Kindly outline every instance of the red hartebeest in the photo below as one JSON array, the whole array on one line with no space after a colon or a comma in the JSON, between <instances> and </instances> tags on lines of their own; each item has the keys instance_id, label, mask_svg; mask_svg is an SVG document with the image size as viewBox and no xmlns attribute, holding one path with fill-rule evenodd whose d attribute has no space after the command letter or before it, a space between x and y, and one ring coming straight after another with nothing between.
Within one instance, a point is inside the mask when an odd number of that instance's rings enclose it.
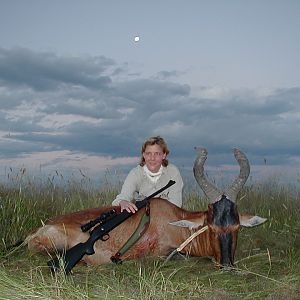
<instances>
[{"instance_id":1,"label":"red hartebeest","mask_svg":"<svg viewBox=\"0 0 300 300\"><path fill-rule=\"evenodd\" d=\"M234 149L234 155L240 167L240 173L229 187L221 191L207 179L204 173L204 166L207 156L207 152L204 148L200 148L194 164L194 175L196 180L209 200L208 211L192 212L178 207L166 200L155 198L150 201L150 208L151 214L149 226L143 236L123 255L122 259L133 259L147 255L164 256L176 248L192 234L195 230L207 225L208 229L197 237L186 247L181 251L193 256L211 256L221 266L229 267L233 265L238 233L240 226L252 227L260 224L267 220L256 216L252 216L239 214L235 203L237 195L246 182L250 172L250 168L247 157L239 149ZM79 243L84 242L88 239L89 235L81 231L80 226L97 217L102 213L112 209L111 207L88 209L54 218L48 221L44 226L39 228L26 239L30 250L49 253L68 249ZM110 262L110 258L121 248L135 230L145 209L142 209L110 232L110 238L106 241L97 241L94 246L95 254L83 256L83 261L89 264L98 265Z\"/></svg>"}]
</instances>

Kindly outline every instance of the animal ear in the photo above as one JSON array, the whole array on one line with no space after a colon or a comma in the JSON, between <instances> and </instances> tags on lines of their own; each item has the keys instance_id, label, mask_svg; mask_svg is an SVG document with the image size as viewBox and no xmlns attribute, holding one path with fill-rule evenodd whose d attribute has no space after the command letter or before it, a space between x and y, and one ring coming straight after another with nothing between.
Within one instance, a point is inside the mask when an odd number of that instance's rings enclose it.
<instances>
[{"instance_id":1,"label":"animal ear","mask_svg":"<svg viewBox=\"0 0 300 300\"><path fill-rule=\"evenodd\" d=\"M252 227L257 226L263 223L268 220L265 218L264 218L257 216L248 215L244 214L240 214L239 216L240 220L240 225L244 227Z\"/></svg>"},{"instance_id":2,"label":"animal ear","mask_svg":"<svg viewBox=\"0 0 300 300\"><path fill-rule=\"evenodd\" d=\"M204 225L205 220L205 216L203 216L199 218L191 218L187 220L185 219L172 222L168 223L171 225L175 225L176 226L188 228L191 230L192 229L196 229Z\"/></svg>"}]
</instances>

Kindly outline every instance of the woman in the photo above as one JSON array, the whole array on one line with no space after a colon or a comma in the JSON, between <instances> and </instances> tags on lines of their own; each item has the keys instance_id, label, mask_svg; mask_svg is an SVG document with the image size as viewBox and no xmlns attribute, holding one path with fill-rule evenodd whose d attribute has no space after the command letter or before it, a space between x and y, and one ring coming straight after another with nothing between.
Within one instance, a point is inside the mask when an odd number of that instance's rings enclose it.
<instances>
[{"instance_id":1,"label":"woman","mask_svg":"<svg viewBox=\"0 0 300 300\"><path fill-rule=\"evenodd\" d=\"M121 211L125 210L134 213L138 210L133 200L142 200L167 184L170 180L174 180L176 183L161 194L158 197L165 199L180 207L182 206L182 194L183 182L179 170L173 164L169 164L167 157L169 151L166 142L159 136L153 137L146 140L142 146L140 163L136 168L132 169L125 180L120 193L112 203L114 205L120 205Z\"/></svg>"}]
</instances>

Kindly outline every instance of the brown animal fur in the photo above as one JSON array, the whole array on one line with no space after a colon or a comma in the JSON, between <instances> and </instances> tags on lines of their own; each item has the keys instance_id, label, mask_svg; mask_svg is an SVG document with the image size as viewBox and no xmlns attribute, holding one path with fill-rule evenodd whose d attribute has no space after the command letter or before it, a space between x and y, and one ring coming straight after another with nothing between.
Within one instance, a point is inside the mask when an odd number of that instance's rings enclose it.
<instances>
[{"instance_id":1,"label":"brown animal fur","mask_svg":"<svg viewBox=\"0 0 300 300\"><path fill-rule=\"evenodd\" d=\"M167 201L162 199L152 199L150 206L151 215L150 220L150 224L146 232L132 248L121 259L131 259L145 256L146 255L165 256L172 250L176 248L194 232L186 228L174 226L168 223L183 219L202 220L206 213L204 212L190 212L178 207ZM39 228L26 238L29 250L46 253L52 253L68 249L81 242L85 242L88 238L90 234L81 232L80 226L99 216L102 213L113 208L111 207L105 207L101 208L89 209L57 217L49 220L44 226ZM144 210L144 209L135 214L110 232L110 237L106 242L99 240L94 244L95 254L90 256L86 256L82 259L87 263L97 265L110 262L110 257L116 253L128 239L135 230ZM192 255L199 256L210 256L213 254L208 239L208 234L204 233L197 237L186 250ZM118 210L118 207L113 207Z\"/></svg>"}]
</instances>

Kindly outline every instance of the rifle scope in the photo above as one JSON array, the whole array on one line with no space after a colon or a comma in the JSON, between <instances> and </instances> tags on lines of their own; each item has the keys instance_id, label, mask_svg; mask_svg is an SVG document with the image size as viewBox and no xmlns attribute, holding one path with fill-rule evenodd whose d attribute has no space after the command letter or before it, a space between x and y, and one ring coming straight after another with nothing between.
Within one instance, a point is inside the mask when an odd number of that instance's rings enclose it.
<instances>
[{"instance_id":1,"label":"rifle scope","mask_svg":"<svg viewBox=\"0 0 300 300\"><path fill-rule=\"evenodd\" d=\"M99 224L103 224L116 215L116 210L114 209L111 210L103 213L100 216L93 220L85 224L81 225L81 228L82 232L86 232L96 225Z\"/></svg>"}]
</instances>

